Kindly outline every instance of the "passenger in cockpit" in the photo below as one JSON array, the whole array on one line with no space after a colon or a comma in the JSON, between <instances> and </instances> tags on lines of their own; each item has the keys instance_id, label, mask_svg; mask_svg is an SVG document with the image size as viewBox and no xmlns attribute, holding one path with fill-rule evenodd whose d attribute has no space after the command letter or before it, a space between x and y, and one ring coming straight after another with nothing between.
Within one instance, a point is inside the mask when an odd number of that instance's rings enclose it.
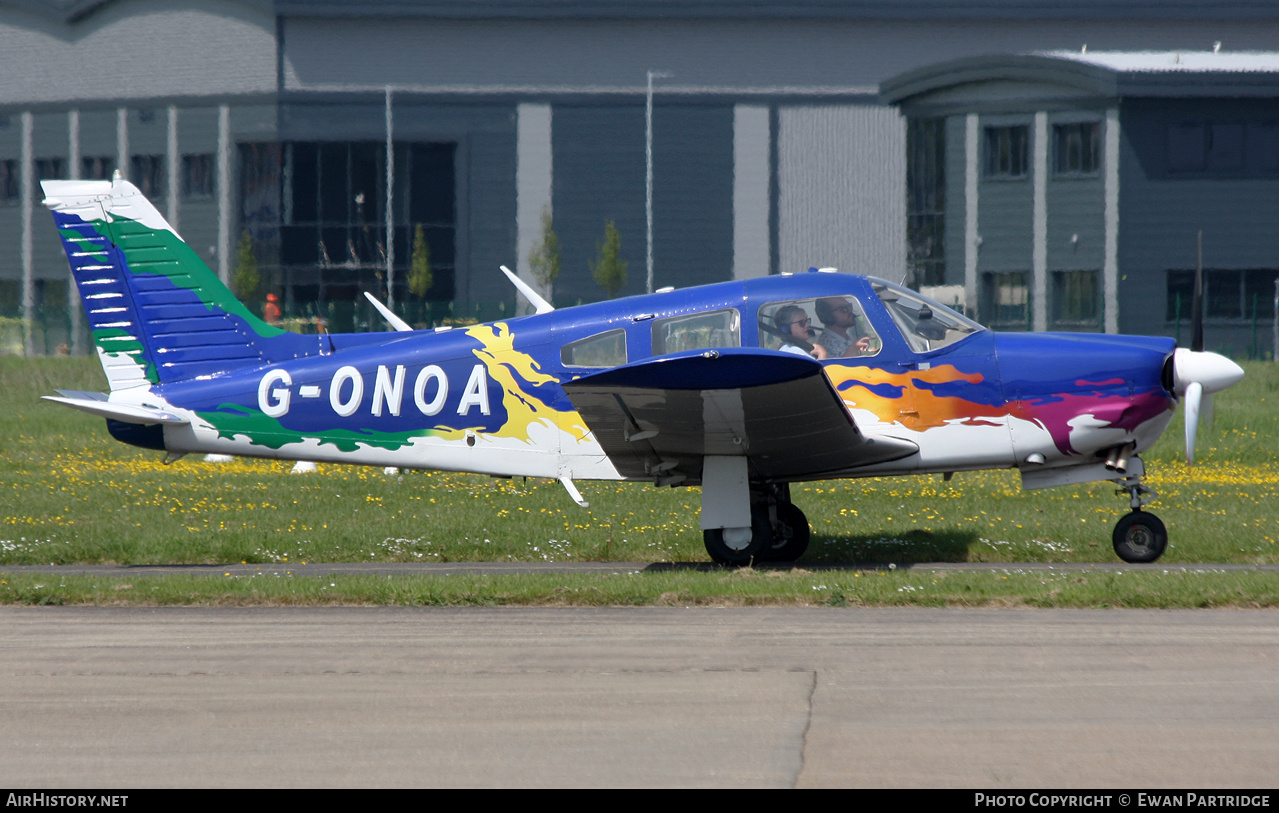
<instances>
[{"instance_id":1,"label":"passenger in cockpit","mask_svg":"<svg viewBox=\"0 0 1279 813\"><path fill-rule=\"evenodd\" d=\"M812 343L815 335L809 316L803 308L793 305L781 307L773 316L777 328L788 338L779 350L809 356L821 360L828 358L827 350L819 344Z\"/></svg>"}]
</instances>

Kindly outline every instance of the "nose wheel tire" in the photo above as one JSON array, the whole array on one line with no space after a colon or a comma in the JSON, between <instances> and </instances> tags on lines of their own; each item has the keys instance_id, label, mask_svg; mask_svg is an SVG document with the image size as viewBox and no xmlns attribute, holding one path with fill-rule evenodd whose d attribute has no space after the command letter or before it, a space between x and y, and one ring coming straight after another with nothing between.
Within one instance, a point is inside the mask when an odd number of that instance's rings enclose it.
<instances>
[{"instance_id":1,"label":"nose wheel tire","mask_svg":"<svg viewBox=\"0 0 1279 813\"><path fill-rule=\"evenodd\" d=\"M1165 525L1155 515L1141 511L1134 511L1123 517L1117 524L1112 535L1114 551L1123 561L1131 563L1147 563L1156 561L1163 553L1166 548L1168 539Z\"/></svg>"}]
</instances>

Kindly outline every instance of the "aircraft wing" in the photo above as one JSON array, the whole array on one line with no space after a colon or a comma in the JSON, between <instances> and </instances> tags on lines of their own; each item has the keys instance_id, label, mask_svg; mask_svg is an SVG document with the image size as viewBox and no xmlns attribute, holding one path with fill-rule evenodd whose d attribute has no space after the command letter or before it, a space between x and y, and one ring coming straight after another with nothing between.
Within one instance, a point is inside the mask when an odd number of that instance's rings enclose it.
<instances>
[{"instance_id":1,"label":"aircraft wing","mask_svg":"<svg viewBox=\"0 0 1279 813\"><path fill-rule=\"evenodd\" d=\"M772 480L805 479L916 454L918 447L909 441L866 437L857 427L817 361L789 353L760 349L729 348L679 353L645 360L583 376L563 385L568 397L619 472L628 477L683 482L700 480L704 455L747 456L753 478Z\"/></svg>"}]
</instances>

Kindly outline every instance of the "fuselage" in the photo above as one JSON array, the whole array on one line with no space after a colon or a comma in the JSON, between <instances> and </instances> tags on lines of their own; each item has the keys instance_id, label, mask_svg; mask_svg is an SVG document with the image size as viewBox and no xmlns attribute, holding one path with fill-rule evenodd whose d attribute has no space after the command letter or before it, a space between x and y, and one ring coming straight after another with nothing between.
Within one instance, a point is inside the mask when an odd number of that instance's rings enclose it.
<instances>
[{"instance_id":1,"label":"fuselage","mask_svg":"<svg viewBox=\"0 0 1279 813\"><path fill-rule=\"evenodd\" d=\"M1103 451L1132 442L1138 452L1153 443L1170 421L1175 402L1162 375L1174 345L1170 339L1076 334L997 334L956 318L950 331L935 326L948 311L932 302L930 318L879 281L854 275L817 273L762 278L609 301L487 324L401 333L334 335L321 352L264 367L242 368L199 379L154 385L146 396L194 417L189 425L163 428L163 448L175 452L219 450L241 455L472 471L489 474L610 479L621 478L565 395L562 384L584 375L672 352L735 346L778 349L773 314L790 305L812 318L813 303L855 299L862 312L858 332L876 337L874 353L821 361L827 378L863 434L914 442L919 452L903 459L812 474L817 478L1033 466L1039 469L1096 462Z\"/></svg>"}]
</instances>

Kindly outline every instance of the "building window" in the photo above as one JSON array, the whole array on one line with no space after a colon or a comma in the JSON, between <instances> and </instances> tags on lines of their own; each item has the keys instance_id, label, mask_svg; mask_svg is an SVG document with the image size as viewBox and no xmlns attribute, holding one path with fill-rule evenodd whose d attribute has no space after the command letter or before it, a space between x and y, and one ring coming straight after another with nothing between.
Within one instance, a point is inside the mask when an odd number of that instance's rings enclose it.
<instances>
[{"instance_id":1,"label":"building window","mask_svg":"<svg viewBox=\"0 0 1279 813\"><path fill-rule=\"evenodd\" d=\"M17 279L0 279L0 317L23 317L22 281Z\"/></svg>"},{"instance_id":2,"label":"building window","mask_svg":"<svg viewBox=\"0 0 1279 813\"><path fill-rule=\"evenodd\" d=\"M81 158L81 169L80 178L87 180L111 180L114 168L114 158L109 156L87 156Z\"/></svg>"},{"instance_id":3,"label":"building window","mask_svg":"<svg viewBox=\"0 0 1279 813\"><path fill-rule=\"evenodd\" d=\"M1279 276L1279 269L1256 269L1236 270L1204 269L1204 316L1208 319L1231 320L1253 319L1259 314L1268 313L1275 294L1275 281ZM1168 271L1166 285L1166 322L1190 322L1193 311L1194 270Z\"/></svg>"},{"instance_id":4,"label":"building window","mask_svg":"<svg viewBox=\"0 0 1279 813\"><path fill-rule=\"evenodd\" d=\"M1052 280L1052 290L1053 320L1057 325L1066 326L1092 327L1099 325L1101 312L1100 273L1097 270L1053 271Z\"/></svg>"},{"instance_id":5,"label":"building window","mask_svg":"<svg viewBox=\"0 0 1279 813\"><path fill-rule=\"evenodd\" d=\"M183 198L190 199L205 199L212 198L214 193L214 156L210 154L195 154L193 155L183 155L182 160L181 189Z\"/></svg>"},{"instance_id":6,"label":"building window","mask_svg":"<svg viewBox=\"0 0 1279 813\"><path fill-rule=\"evenodd\" d=\"M1194 271L1168 271L1166 281L1166 307L1165 320L1170 322L1189 320L1192 311Z\"/></svg>"},{"instance_id":7,"label":"building window","mask_svg":"<svg viewBox=\"0 0 1279 813\"><path fill-rule=\"evenodd\" d=\"M1279 173L1279 122L1271 121L1248 122L1245 128L1245 165L1249 175L1260 176L1273 176Z\"/></svg>"},{"instance_id":8,"label":"building window","mask_svg":"<svg viewBox=\"0 0 1279 813\"><path fill-rule=\"evenodd\" d=\"M37 158L35 161L35 170L37 180L60 180L66 178L66 161L62 158Z\"/></svg>"},{"instance_id":9,"label":"building window","mask_svg":"<svg viewBox=\"0 0 1279 813\"><path fill-rule=\"evenodd\" d=\"M1167 135L1169 171L1173 173L1202 172L1205 166L1205 131L1202 123L1180 123L1169 126Z\"/></svg>"},{"instance_id":10,"label":"building window","mask_svg":"<svg viewBox=\"0 0 1279 813\"><path fill-rule=\"evenodd\" d=\"M1027 175L1028 129L1026 125L987 127L985 131L986 137L986 178L1023 178Z\"/></svg>"},{"instance_id":11,"label":"building window","mask_svg":"<svg viewBox=\"0 0 1279 813\"><path fill-rule=\"evenodd\" d=\"M982 277L981 296L981 309L982 319L989 327L1008 330L1026 330L1030 329L1029 276L1028 272L1018 272L984 273Z\"/></svg>"},{"instance_id":12,"label":"building window","mask_svg":"<svg viewBox=\"0 0 1279 813\"><path fill-rule=\"evenodd\" d=\"M426 300L439 303L454 299L454 261L457 236L455 143L395 143L391 235L386 232L386 163L384 142L241 143L238 158L237 202L244 227L251 232L262 278L285 295L285 303L318 303L338 309L330 312L330 325L352 325L352 305L364 290L386 297L387 238L393 241L395 299L410 322L432 320L424 302L410 296L407 286L415 232L421 226L429 246L433 283Z\"/></svg>"},{"instance_id":13,"label":"building window","mask_svg":"<svg viewBox=\"0 0 1279 813\"><path fill-rule=\"evenodd\" d=\"M1100 125L1097 121L1056 125L1053 132L1054 146L1054 173L1058 176L1080 176L1095 175L1100 169Z\"/></svg>"},{"instance_id":14,"label":"building window","mask_svg":"<svg viewBox=\"0 0 1279 813\"><path fill-rule=\"evenodd\" d=\"M1243 125L1235 123L1213 123L1206 127L1207 142L1206 147L1205 164L1208 172L1235 173L1243 170Z\"/></svg>"},{"instance_id":15,"label":"building window","mask_svg":"<svg viewBox=\"0 0 1279 813\"><path fill-rule=\"evenodd\" d=\"M66 161L62 158L38 158L34 160L35 180L32 191L35 200L40 201L43 197L43 191L39 182L43 180L60 180L66 178Z\"/></svg>"},{"instance_id":16,"label":"building window","mask_svg":"<svg viewBox=\"0 0 1279 813\"><path fill-rule=\"evenodd\" d=\"M0 160L0 203L12 204L18 201L20 193L20 187L19 162L14 159Z\"/></svg>"},{"instance_id":17,"label":"building window","mask_svg":"<svg viewBox=\"0 0 1279 813\"><path fill-rule=\"evenodd\" d=\"M1167 131L1167 150L1168 170L1170 174L1203 174L1240 177L1261 177L1279 174L1279 123L1271 121L1225 122L1199 121L1187 121L1170 124Z\"/></svg>"},{"instance_id":18,"label":"building window","mask_svg":"<svg viewBox=\"0 0 1279 813\"><path fill-rule=\"evenodd\" d=\"M946 273L944 248L945 222L945 120L941 118L907 120L907 213L908 265L912 278L909 282L914 287L945 284Z\"/></svg>"},{"instance_id":19,"label":"building window","mask_svg":"<svg viewBox=\"0 0 1279 813\"><path fill-rule=\"evenodd\" d=\"M1242 293L1243 273L1237 270L1219 270L1205 273L1205 283L1204 298L1206 318L1238 319L1243 317Z\"/></svg>"},{"instance_id":20,"label":"building window","mask_svg":"<svg viewBox=\"0 0 1279 813\"><path fill-rule=\"evenodd\" d=\"M147 197L152 199L163 198L165 194L165 155L133 155L131 161L131 170L129 180Z\"/></svg>"}]
</instances>

